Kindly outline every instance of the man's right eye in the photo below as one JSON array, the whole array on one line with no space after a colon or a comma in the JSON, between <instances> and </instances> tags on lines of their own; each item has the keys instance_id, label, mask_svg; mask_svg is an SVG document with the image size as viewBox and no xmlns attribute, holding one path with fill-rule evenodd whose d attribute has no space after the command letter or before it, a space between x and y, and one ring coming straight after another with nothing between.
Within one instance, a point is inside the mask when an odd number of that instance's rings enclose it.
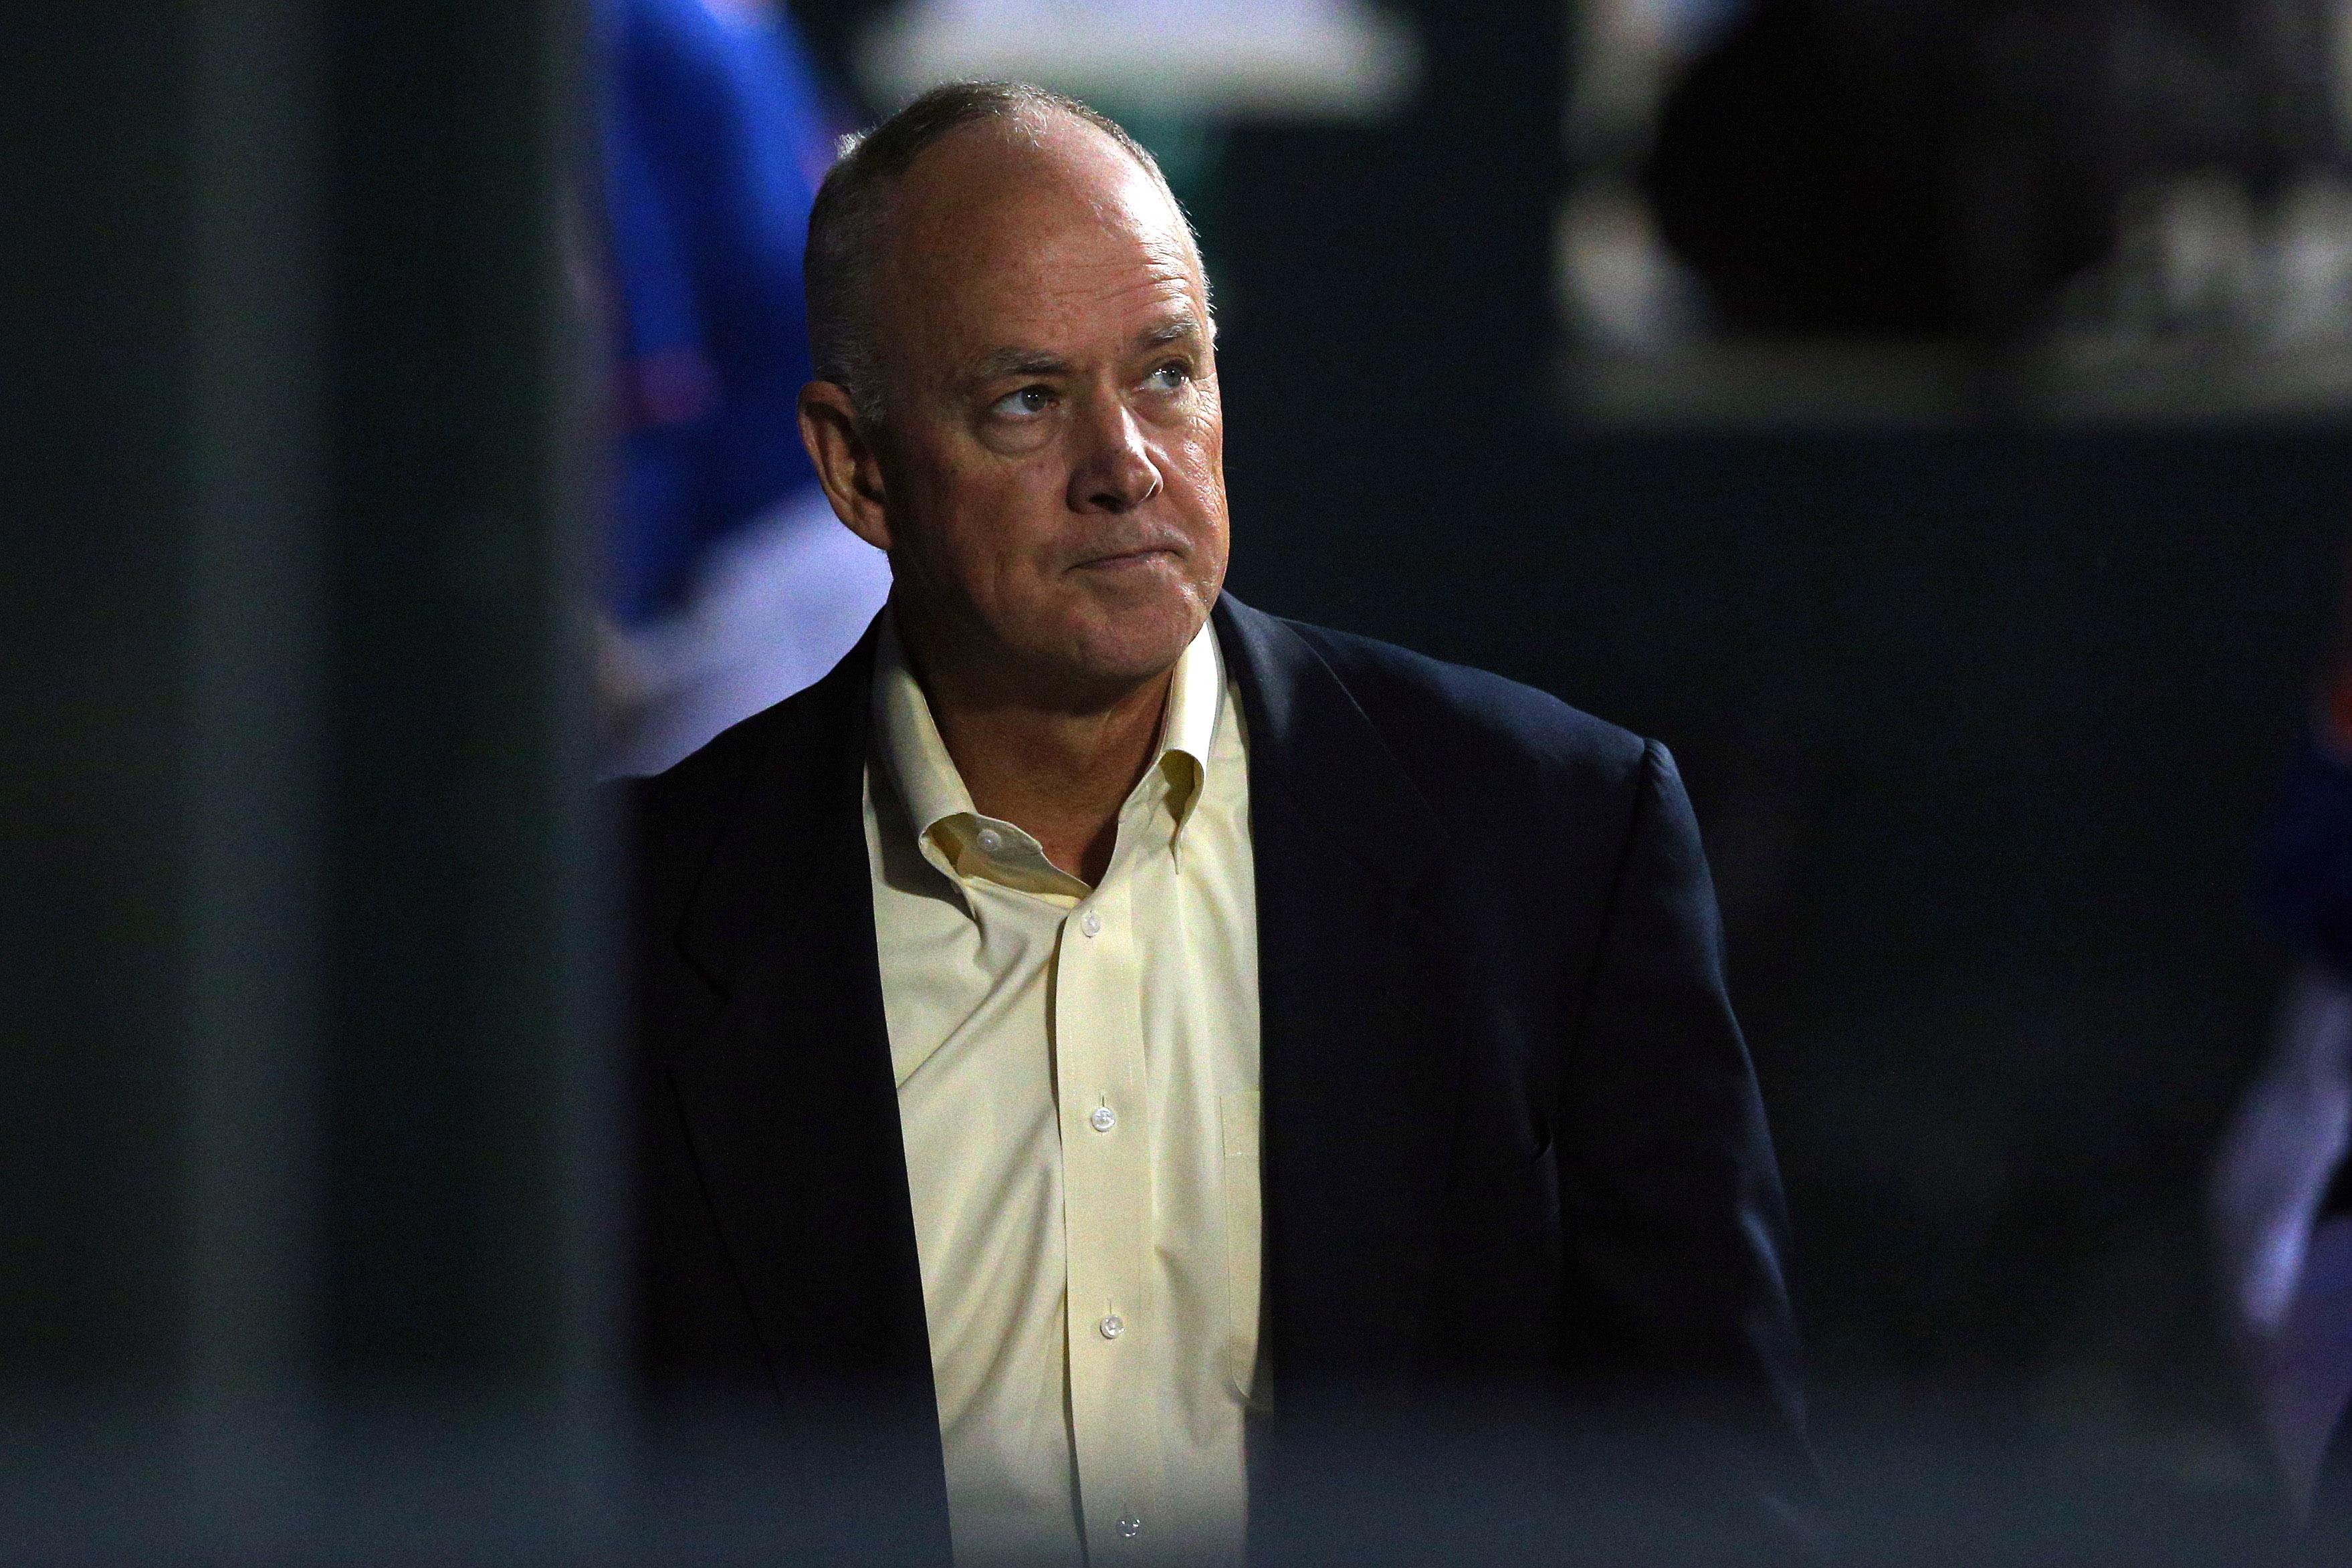
<instances>
[{"instance_id":1,"label":"man's right eye","mask_svg":"<svg viewBox=\"0 0 2352 1568\"><path fill-rule=\"evenodd\" d=\"M992 413L1007 417L1018 419L1032 418L1045 412L1052 405L1053 394L1049 389L1040 386L1032 386L1020 389L999 399L992 407Z\"/></svg>"}]
</instances>

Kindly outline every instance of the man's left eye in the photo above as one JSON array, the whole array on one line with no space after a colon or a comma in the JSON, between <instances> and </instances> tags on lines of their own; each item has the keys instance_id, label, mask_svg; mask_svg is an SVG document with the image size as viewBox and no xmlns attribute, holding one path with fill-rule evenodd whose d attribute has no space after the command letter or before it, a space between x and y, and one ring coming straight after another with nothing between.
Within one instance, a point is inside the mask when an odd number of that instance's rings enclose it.
<instances>
[{"instance_id":1,"label":"man's left eye","mask_svg":"<svg viewBox=\"0 0 2352 1568\"><path fill-rule=\"evenodd\" d=\"M1033 386L1020 389L999 399L992 407L996 413L1016 419L1032 418L1045 412L1052 403L1052 393L1047 388Z\"/></svg>"},{"instance_id":2,"label":"man's left eye","mask_svg":"<svg viewBox=\"0 0 2352 1568\"><path fill-rule=\"evenodd\" d=\"M1147 384L1156 391L1171 392L1180 390L1191 379L1189 368L1179 362L1170 362L1152 371L1147 378Z\"/></svg>"}]
</instances>

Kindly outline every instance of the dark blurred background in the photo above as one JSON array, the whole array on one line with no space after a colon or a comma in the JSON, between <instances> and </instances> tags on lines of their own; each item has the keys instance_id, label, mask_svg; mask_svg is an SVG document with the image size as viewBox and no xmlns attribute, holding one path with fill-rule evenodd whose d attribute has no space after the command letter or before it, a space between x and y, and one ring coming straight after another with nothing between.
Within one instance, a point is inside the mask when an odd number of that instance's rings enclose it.
<instances>
[{"instance_id":1,"label":"dark blurred background","mask_svg":"<svg viewBox=\"0 0 2352 1568\"><path fill-rule=\"evenodd\" d=\"M2256 840L2310 700L2352 514L2352 453L2326 322L2292 340L2225 297L2155 322L2118 305L2129 179L2048 196L2089 238L1989 314L1962 303L1893 320L1743 317L1718 281L1748 262L1686 241L1662 329L1612 337L1576 301L1597 189L1620 237L1680 234L1658 141L1576 141L1580 17L1564 5L1422 0L1381 13L1412 41L1411 82L1366 108L1211 114L1139 103L1202 227L1218 294L1237 593L1257 605L1500 671L1669 743L1683 760L1719 878L1732 969L1789 1179L1821 1447L1859 1562L2242 1563L2279 1547L2286 1517L2218 1316L2201 1206L2216 1138L2263 1051L2286 964L2250 911ZM62 11L10 24L4 220L29 264L6 326L12 550L0 604L0 965L11 998L0 1253L0 1502L32 1554L89 1562L192 1534L217 1557L290 1560L362 1516L383 1551L591 1555L614 1541L610 1258L599 939L604 894L584 612L599 570L598 340L573 287L593 34L585 11L553 5L321 5L229 1ZM2287 152L2194 149L2179 164L2257 216L2335 167L2334 86ZM846 119L889 106L868 62L876 5L803 0L789 13ZM2002 37L2049 37L2071 25L2058 7L2002 12ZM1930 265L1856 230L1854 269ZM1815 56L1853 62L1836 12L1814 13ZM1826 249L1852 204L1832 193L1804 209ZM1742 102L1756 139L1776 134L1770 92ZM1735 15L1703 33L1765 54Z\"/></svg>"}]
</instances>

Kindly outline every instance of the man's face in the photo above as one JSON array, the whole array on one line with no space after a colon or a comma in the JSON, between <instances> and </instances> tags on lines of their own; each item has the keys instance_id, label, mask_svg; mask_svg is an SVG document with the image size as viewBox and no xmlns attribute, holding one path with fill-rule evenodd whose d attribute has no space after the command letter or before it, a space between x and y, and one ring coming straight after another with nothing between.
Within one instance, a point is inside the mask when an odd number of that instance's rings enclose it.
<instances>
[{"instance_id":1,"label":"man's face","mask_svg":"<svg viewBox=\"0 0 2352 1568\"><path fill-rule=\"evenodd\" d=\"M1106 136L1075 120L1047 121L1033 144L995 125L965 126L931 149L900 182L888 264L877 294L888 417L877 442L897 596L943 635L1003 664L1009 676L1074 695L1117 688L1169 668L1198 630L1220 590L1228 557L1221 412L1203 281L1183 223L1158 185Z\"/></svg>"}]
</instances>

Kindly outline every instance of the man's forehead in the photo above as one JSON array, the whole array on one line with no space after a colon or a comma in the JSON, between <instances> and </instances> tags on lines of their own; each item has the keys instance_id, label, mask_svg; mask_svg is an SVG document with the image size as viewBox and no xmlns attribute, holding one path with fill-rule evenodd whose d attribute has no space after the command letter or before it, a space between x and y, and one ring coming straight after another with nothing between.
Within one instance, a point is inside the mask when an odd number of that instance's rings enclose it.
<instances>
[{"instance_id":1,"label":"man's forehead","mask_svg":"<svg viewBox=\"0 0 2352 1568\"><path fill-rule=\"evenodd\" d=\"M1110 226L1071 225L1012 232L971 257L971 265L939 279L948 296L1002 313L1046 316L1071 309L1109 309L1124 315L1163 314L1191 300L1196 292L1196 271L1191 254L1164 236Z\"/></svg>"},{"instance_id":2,"label":"man's forehead","mask_svg":"<svg viewBox=\"0 0 2352 1568\"><path fill-rule=\"evenodd\" d=\"M1190 283L1198 270L1188 228L1165 190L1141 165L1096 128L1064 117L1028 136L1014 127L983 124L960 128L909 170L898 193L891 251L928 290L968 283L982 287L1087 287L1090 276L1139 270Z\"/></svg>"}]
</instances>

